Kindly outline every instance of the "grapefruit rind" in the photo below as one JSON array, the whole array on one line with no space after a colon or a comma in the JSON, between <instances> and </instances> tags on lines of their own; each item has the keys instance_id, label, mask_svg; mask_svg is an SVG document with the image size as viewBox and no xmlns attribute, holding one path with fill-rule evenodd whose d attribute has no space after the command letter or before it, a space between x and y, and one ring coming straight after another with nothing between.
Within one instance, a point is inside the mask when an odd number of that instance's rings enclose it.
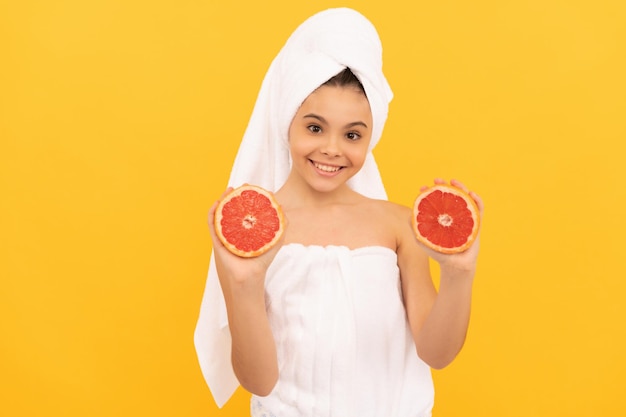
<instances>
[{"instance_id":1,"label":"grapefruit rind","mask_svg":"<svg viewBox=\"0 0 626 417\"><path fill-rule=\"evenodd\" d=\"M284 232L284 215L282 210L272 193L258 186L246 184L234 189L222 199L215 210L214 221L216 235L225 247L232 253L240 257L249 258L260 256L275 246L282 236ZM249 207L249 211L254 211L254 213L248 213L243 218L238 218L243 223L249 221L248 218L255 215L265 218L269 216L273 221L277 221L278 228L273 232L273 236L264 236L268 241L261 246L250 247L246 242L235 242L226 237L230 234L225 230L227 221L228 214L225 215L225 209L228 213L228 206L235 198L240 197L245 191L252 191L259 195L254 201L263 201L263 207L255 206ZM238 238L246 238L240 232ZM253 229L254 225L245 228ZM254 233L257 231L251 230L250 233ZM267 210L270 208L274 210Z\"/></svg>"},{"instance_id":2,"label":"grapefruit rind","mask_svg":"<svg viewBox=\"0 0 626 417\"><path fill-rule=\"evenodd\" d=\"M414 203L413 209L412 224L413 230L418 241L430 248L438 252L446 254L453 254L462 252L468 249L476 239L480 226L480 220L479 209L473 198L462 190L450 185L439 184L428 188L419 194ZM443 196L451 194L464 200L466 206L463 210L468 209L470 216L465 216L465 234L457 238L456 242L449 242L445 246L432 241L437 240L450 239L446 236L441 237L441 234L446 234L447 226L454 223L455 213L449 213L440 210L437 212L438 216L438 221L443 227L439 228L440 235L437 237L441 239L428 238L424 233L432 230L428 230L429 226L426 222L419 220L421 211L422 203L429 204L425 199L437 192L441 192Z\"/></svg>"}]
</instances>

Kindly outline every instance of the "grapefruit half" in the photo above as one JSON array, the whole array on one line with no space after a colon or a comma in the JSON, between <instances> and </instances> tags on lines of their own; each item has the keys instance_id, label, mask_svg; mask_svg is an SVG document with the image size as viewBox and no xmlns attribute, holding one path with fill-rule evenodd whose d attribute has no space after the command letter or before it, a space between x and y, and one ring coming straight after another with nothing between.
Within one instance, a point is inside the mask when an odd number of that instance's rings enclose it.
<instances>
[{"instance_id":1,"label":"grapefruit half","mask_svg":"<svg viewBox=\"0 0 626 417\"><path fill-rule=\"evenodd\" d=\"M478 207L472 197L460 189L449 185L438 184L429 188L418 195L415 201L413 210L412 225L418 241L439 252L449 254L462 252L471 246L478 234L480 219Z\"/></svg>"},{"instance_id":2,"label":"grapefruit half","mask_svg":"<svg viewBox=\"0 0 626 417\"><path fill-rule=\"evenodd\" d=\"M214 223L217 236L227 249L236 255L248 258L258 256L266 252L276 244L284 232L284 218L282 210L271 192L257 186L246 184L233 190L221 200L216 209Z\"/></svg>"}]
</instances>

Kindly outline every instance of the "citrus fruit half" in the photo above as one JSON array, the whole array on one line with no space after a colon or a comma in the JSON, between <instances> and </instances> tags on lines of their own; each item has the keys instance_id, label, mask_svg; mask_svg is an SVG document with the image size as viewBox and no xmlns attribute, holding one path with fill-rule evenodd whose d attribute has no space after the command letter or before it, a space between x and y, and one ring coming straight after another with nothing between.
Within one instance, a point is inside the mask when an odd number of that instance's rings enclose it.
<instances>
[{"instance_id":1,"label":"citrus fruit half","mask_svg":"<svg viewBox=\"0 0 626 417\"><path fill-rule=\"evenodd\" d=\"M282 211L272 193L260 187L246 184L233 190L219 202L215 212L215 228L217 236L228 250L241 257L256 257L266 252L277 243L284 231L284 219Z\"/></svg>"},{"instance_id":2,"label":"citrus fruit half","mask_svg":"<svg viewBox=\"0 0 626 417\"><path fill-rule=\"evenodd\" d=\"M435 185L420 193L414 203L412 222L414 231L418 240L427 246L439 252L451 254L461 252L469 248L477 236L480 222L479 209L472 197L460 189L449 185Z\"/></svg>"}]
</instances>

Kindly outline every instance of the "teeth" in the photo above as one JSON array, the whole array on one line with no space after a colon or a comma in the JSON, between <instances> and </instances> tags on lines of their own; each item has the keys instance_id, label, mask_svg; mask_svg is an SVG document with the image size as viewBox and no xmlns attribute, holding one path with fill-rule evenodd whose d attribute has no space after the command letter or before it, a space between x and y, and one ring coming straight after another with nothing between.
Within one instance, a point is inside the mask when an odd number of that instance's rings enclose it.
<instances>
[{"instance_id":1,"label":"teeth","mask_svg":"<svg viewBox=\"0 0 626 417\"><path fill-rule=\"evenodd\" d=\"M322 165L318 163L314 163L314 164L316 168L326 172L335 172L339 170L340 170L341 167L334 166L330 166Z\"/></svg>"}]
</instances>

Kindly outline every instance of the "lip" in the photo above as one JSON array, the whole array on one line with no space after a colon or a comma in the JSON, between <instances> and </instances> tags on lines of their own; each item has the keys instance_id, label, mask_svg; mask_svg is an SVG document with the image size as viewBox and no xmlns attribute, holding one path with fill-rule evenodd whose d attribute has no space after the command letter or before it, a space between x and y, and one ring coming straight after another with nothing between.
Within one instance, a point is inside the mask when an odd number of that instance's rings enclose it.
<instances>
[{"instance_id":1,"label":"lip","mask_svg":"<svg viewBox=\"0 0 626 417\"><path fill-rule=\"evenodd\" d=\"M344 166L323 163L312 160L309 160L314 170L320 175L328 177L332 177L337 175L343 170Z\"/></svg>"}]
</instances>

